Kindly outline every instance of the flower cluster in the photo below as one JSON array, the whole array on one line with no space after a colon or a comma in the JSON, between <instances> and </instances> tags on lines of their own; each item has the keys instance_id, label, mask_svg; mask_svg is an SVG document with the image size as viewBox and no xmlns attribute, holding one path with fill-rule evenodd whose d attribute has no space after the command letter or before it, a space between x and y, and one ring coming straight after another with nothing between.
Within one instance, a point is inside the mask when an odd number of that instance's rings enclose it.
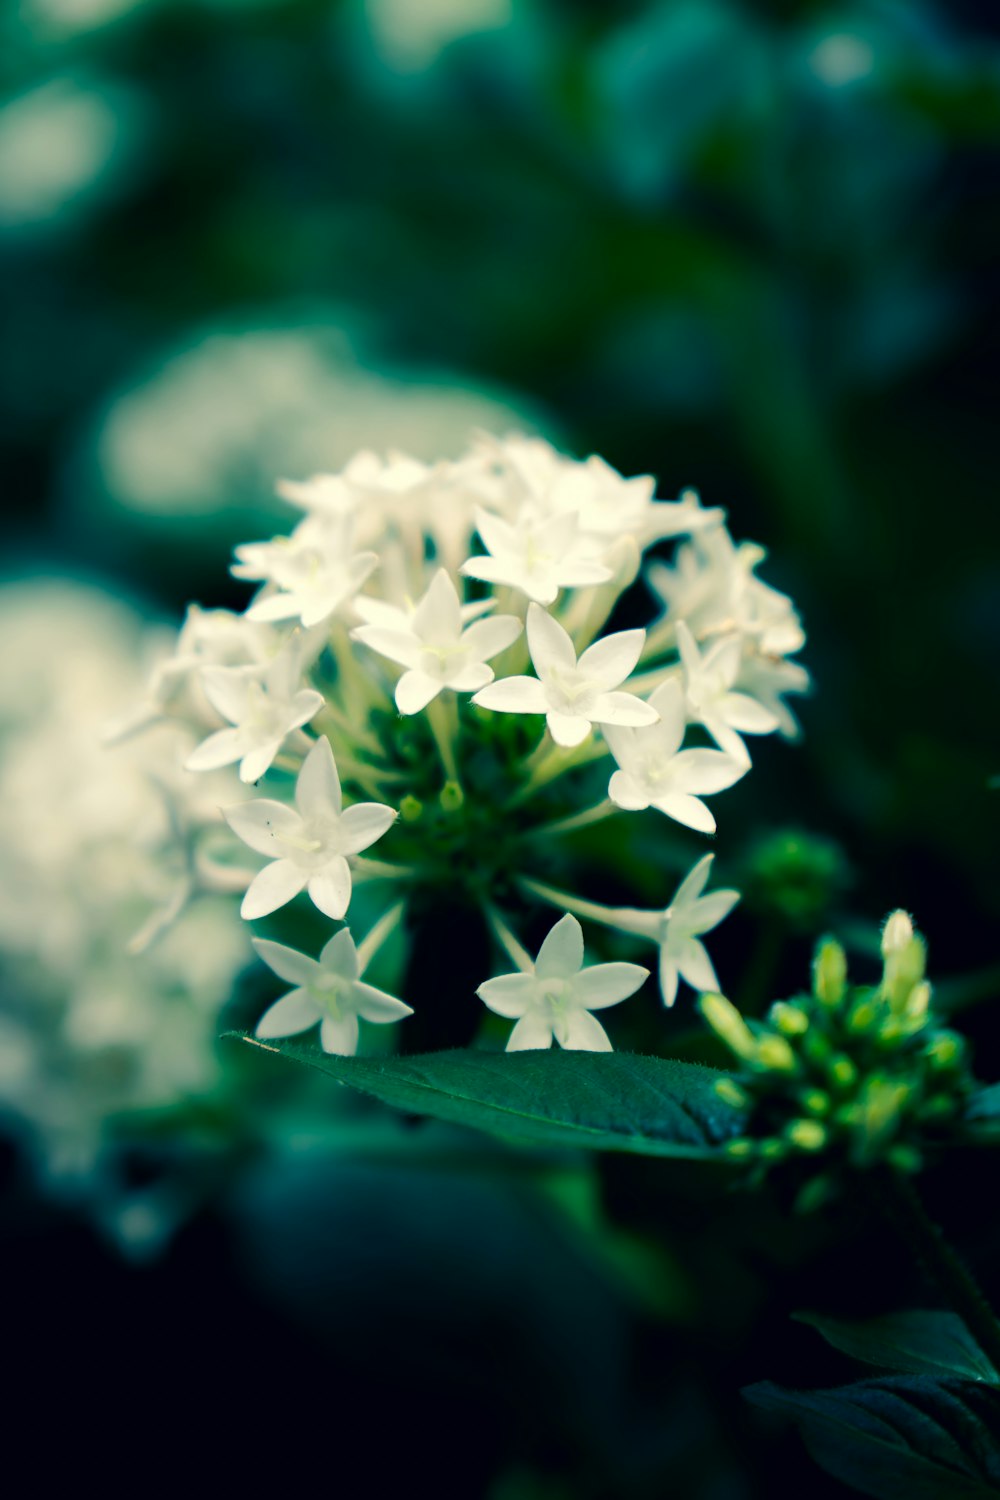
<instances>
[{"instance_id":1,"label":"flower cluster","mask_svg":"<svg viewBox=\"0 0 1000 1500\"><path fill-rule=\"evenodd\" d=\"M185 724L194 739L186 764L195 773L234 768L243 787L268 786L222 810L235 841L227 859L238 869L243 845L267 861L246 883L241 915L255 922L302 898L329 924L353 920L352 893L358 883L383 882L382 916L357 944L348 926L327 937L319 961L265 938L257 952L294 989L261 1018L259 1036L289 1035L320 1023L323 1047L351 1054L359 1041L358 1019L390 1023L410 1009L359 979L388 936L410 934L445 891L473 908L519 972L486 981L478 991L488 1009L517 1021L508 1046L605 1048L611 1043L590 1012L628 997L647 976L633 964L584 966L580 916L657 943L663 999L672 1004L680 976L699 989L715 987L715 974L701 939L738 899L735 891L702 896L711 857L701 860L664 911L594 908L536 878L558 866L562 838L588 823L645 809L706 835L717 825L704 798L734 785L751 767L744 735L796 732L783 695L807 687L806 671L791 659L805 639L792 602L756 578L761 549L732 543L720 510L705 509L691 491L674 501L657 500L652 477L624 478L598 457L574 462L539 439L482 437L459 460L428 464L397 454L359 453L342 472L279 485L279 494L302 514L289 535L237 547L233 575L258 587L244 614L191 608L173 657L157 669L134 726L166 718ZM553 901L563 912L532 962L511 929ZM633 617L648 602L639 575L661 607L647 628L607 628L626 593ZM673 567L646 552L671 539L682 539Z\"/></svg>"},{"instance_id":2,"label":"flower cluster","mask_svg":"<svg viewBox=\"0 0 1000 1500\"><path fill-rule=\"evenodd\" d=\"M963 1117L973 1083L962 1038L939 1024L925 972L925 946L906 913L898 910L886 922L882 937L883 975L878 986L849 984L844 950L831 938L819 943L814 962L812 994L772 1005L765 1022L746 1021L725 997L709 992L700 999L704 1017L738 1061L737 1081L723 1080L717 1087L727 1102L746 1111L745 1131L726 1148L733 1156L752 1165L756 1175L782 1165L809 1162L809 1177L798 1198L802 1208L812 1207L832 1192L843 1169L865 1170L883 1163L905 1172L919 1171L926 1151L947 1138Z\"/></svg>"}]
</instances>

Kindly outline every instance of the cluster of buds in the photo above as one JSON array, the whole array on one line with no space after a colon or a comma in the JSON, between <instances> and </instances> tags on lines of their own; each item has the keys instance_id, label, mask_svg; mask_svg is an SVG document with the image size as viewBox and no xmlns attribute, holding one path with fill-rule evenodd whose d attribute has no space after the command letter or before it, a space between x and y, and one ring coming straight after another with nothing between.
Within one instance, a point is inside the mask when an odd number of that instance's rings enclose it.
<instances>
[{"instance_id":1,"label":"cluster of buds","mask_svg":"<svg viewBox=\"0 0 1000 1500\"><path fill-rule=\"evenodd\" d=\"M743 1134L728 1144L728 1154L749 1165L756 1180L774 1168L809 1162L811 1169L796 1205L809 1210L831 1195L843 1170L864 1170L883 1164L910 1174L921 1169L926 1151L945 1139L962 1118L973 1084L962 1037L938 1024L925 971L926 947L905 911L896 911L887 919L882 936L883 974L879 985L850 985L844 949L829 937L819 944L814 960L812 994L773 1004L764 1022L748 1021L720 994L706 994L701 1001L703 1016L740 1063L736 1076L718 1082L719 1096L746 1113Z\"/></svg>"}]
</instances>

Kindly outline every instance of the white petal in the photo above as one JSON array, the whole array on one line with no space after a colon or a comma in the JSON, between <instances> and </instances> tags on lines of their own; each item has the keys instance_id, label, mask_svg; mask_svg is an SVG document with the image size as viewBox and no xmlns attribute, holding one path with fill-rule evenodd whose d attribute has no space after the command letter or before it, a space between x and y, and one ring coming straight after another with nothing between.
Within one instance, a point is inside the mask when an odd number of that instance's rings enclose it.
<instances>
[{"instance_id":1,"label":"white petal","mask_svg":"<svg viewBox=\"0 0 1000 1500\"><path fill-rule=\"evenodd\" d=\"M717 991L719 986L717 977L709 955L703 944L696 938L692 938L683 944L677 955L677 964L681 975L693 988L703 993Z\"/></svg>"},{"instance_id":2,"label":"white petal","mask_svg":"<svg viewBox=\"0 0 1000 1500\"><path fill-rule=\"evenodd\" d=\"M547 711L547 696L541 682L536 678L525 676L514 676L501 679L478 691L472 701L478 706L500 712L540 714Z\"/></svg>"},{"instance_id":3,"label":"white petal","mask_svg":"<svg viewBox=\"0 0 1000 1500\"><path fill-rule=\"evenodd\" d=\"M631 693L619 691L604 692L595 700L591 712L595 722L626 727L647 727L656 723L658 716L655 708Z\"/></svg>"},{"instance_id":4,"label":"white petal","mask_svg":"<svg viewBox=\"0 0 1000 1500\"><path fill-rule=\"evenodd\" d=\"M507 1052L522 1050L538 1050L551 1048L553 1037L551 1024L541 1015L533 1013L526 1015L517 1021L508 1039L506 1047Z\"/></svg>"},{"instance_id":5,"label":"white petal","mask_svg":"<svg viewBox=\"0 0 1000 1500\"><path fill-rule=\"evenodd\" d=\"M678 620L676 627L676 635L681 661L687 676L693 678L700 675L702 668L702 661L700 652L688 625L685 620Z\"/></svg>"},{"instance_id":6,"label":"white petal","mask_svg":"<svg viewBox=\"0 0 1000 1500\"><path fill-rule=\"evenodd\" d=\"M608 581L613 577L612 570L602 563L581 558L570 558L563 561L557 559L554 565L555 574L561 586L569 588L594 586Z\"/></svg>"},{"instance_id":7,"label":"white petal","mask_svg":"<svg viewBox=\"0 0 1000 1500\"><path fill-rule=\"evenodd\" d=\"M652 804L649 792L629 773L619 769L612 776L609 783L608 794L610 798L616 805L624 810L644 810Z\"/></svg>"},{"instance_id":8,"label":"white petal","mask_svg":"<svg viewBox=\"0 0 1000 1500\"><path fill-rule=\"evenodd\" d=\"M257 1038L262 1040L296 1034L316 1024L321 1016L317 1006L304 989L295 989L276 1002L263 1014L258 1022L254 1033Z\"/></svg>"},{"instance_id":9,"label":"white petal","mask_svg":"<svg viewBox=\"0 0 1000 1500\"><path fill-rule=\"evenodd\" d=\"M497 1014L512 1019L524 1015L538 997L538 982L533 974L513 973L486 980L477 990L477 994L488 1008Z\"/></svg>"},{"instance_id":10,"label":"white petal","mask_svg":"<svg viewBox=\"0 0 1000 1500\"><path fill-rule=\"evenodd\" d=\"M565 914L550 930L540 947L535 965L535 974L538 979L567 978L577 974L583 964L584 946L582 929L578 920L571 914Z\"/></svg>"},{"instance_id":11,"label":"white petal","mask_svg":"<svg viewBox=\"0 0 1000 1500\"><path fill-rule=\"evenodd\" d=\"M412 1008L397 998L373 986L360 981L354 985L353 994L359 1015L366 1020L376 1024L388 1024L393 1023L413 1014Z\"/></svg>"},{"instance_id":12,"label":"white petal","mask_svg":"<svg viewBox=\"0 0 1000 1500\"><path fill-rule=\"evenodd\" d=\"M748 694L732 691L724 696L718 706L719 710L729 725L735 729L747 733L767 734L777 729L779 722L773 713Z\"/></svg>"},{"instance_id":13,"label":"white petal","mask_svg":"<svg viewBox=\"0 0 1000 1500\"><path fill-rule=\"evenodd\" d=\"M256 799L223 810L223 815L233 832L254 851L274 859L284 857L285 852L278 841L281 834L298 835L303 824L298 813L286 804L269 799Z\"/></svg>"},{"instance_id":14,"label":"white petal","mask_svg":"<svg viewBox=\"0 0 1000 1500\"><path fill-rule=\"evenodd\" d=\"M280 748L284 738L283 736L270 740L264 744L256 746L246 751L242 759L239 770L240 780L247 784L255 783L267 772Z\"/></svg>"},{"instance_id":15,"label":"white petal","mask_svg":"<svg viewBox=\"0 0 1000 1500\"><path fill-rule=\"evenodd\" d=\"M717 751L700 749L680 751L672 762L671 768L674 774L674 784L679 790L705 795L724 790L730 787L746 773L747 766L734 761L731 757Z\"/></svg>"},{"instance_id":16,"label":"white petal","mask_svg":"<svg viewBox=\"0 0 1000 1500\"><path fill-rule=\"evenodd\" d=\"M571 639L561 625L537 603L531 603L528 608L526 630L530 654L534 667L541 679L553 668L574 669L576 665L576 655Z\"/></svg>"},{"instance_id":17,"label":"white petal","mask_svg":"<svg viewBox=\"0 0 1000 1500\"><path fill-rule=\"evenodd\" d=\"M583 969L573 980L573 991L576 998L589 1010L604 1008L619 1003L636 992L649 976L649 970L639 965L625 962L611 962Z\"/></svg>"},{"instance_id":18,"label":"white petal","mask_svg":"<svg viewBox=\"0 0 1000 1500\"><path fill-rule=\"evenodd\" d=\"M230 727L214 732L191 752L184 764L185 769L192 771L203 771L214 770L233 763L242 757L244 748L244 737L238 729Z\"/></svg>"},{"instance_id":19,"label":"white petal","mask_svg":"<svg viewBox=\"0 0 1000 1500\"><path fill-rule=\"evenodd\" d=\"M307 874L288 859L279 859L265 867L255 876L247 890L240 909L240 915L244 920L253 921L274 912L295 898L306 885Z\"/></svg>"},{"instance_id":20,"label":"white petal","mask_svg":"<svg viewBox=\"0 0 1000 1500\"><path fill-rule=\"evenodd\" d=\"M631 673L637 665L645 639L645 630L636 629L611 634L597 641L584 652L579 661L580 668L587 680L596 684L606 691L618 687Z\"/></svg>"},{"instance_id":21,"label":"white petal","mask_svg":"<svg viewBox=\"0 0 1000 1500\"><path fill-rule=\"evenodd\" d=\"M524 571L523 567L512 558L483 555L468 559L459 570L462 575L493 584L506 584L523 589L522 579ZM554 588L544 602L551 602L558 592L558 588Z\"/></svg>"},{"instance_id":22,"label":"white petal","mask_svg":"<svg viewBox=\"0 0 1000 1500\"><path fill-rule=\"evenodd\" d=\"M308 894L314 905L325 915L334 920L342 920L348 908L352 891L351 875L347 860L341 856L335 856L323 869L309 877L307 886Z\"/></svg>"},{"instance_id":23,"label":"white petal","mask_svg":"<svg viewBox=\"0 0 1000 1500\"><path fill-rule=\"evenodd\" d=\"M656 727L657 742L667 754L673 754L679 747L683 739L686 723L685 696L681 682L675 677L662 684L650 697L649 704L659 714L660 722Z\"/></svg>"},{"instance_id":24,"label":"white petal","mask_svg":"<svg viewBox=\"0 0 1000 1500\"><path fill-rule=\"evenodd\" d=\"M285 620L298 617L301 610L301 604L297 595L284 592L279 592L255 600L245 612L245 619L262 623L268 622L275 623Z\"/></svg>"},{"instance_id":25,"label":"white petal","mask_svg":"<svg viewBox=\"0 0 1000 1500\"><path fill-rule=\"evenodd\" d=\"M296 950L270 940L254 938L253 946L258 955L279 978L296 985L308 985L318 976L320 966L315 960Z\"/></svg>"},{"instance_id":26,"label":"white petal","mask_svg":"<svg viewBox=\"0 0 1000 1500\"><path fill-rule=\"evenodd\" d=\"M651 804L660 811L674 820L699 832L714 833L716 828L716 822L708 807L696 797L680 793L671 793L658 798Z\"/></svg>"},{"instance_id":27,"label":"white petal","mask_svg":"<svg viewBox=\"0 0 1000 1500\"><path fill-rule=\"evenodd\" d=\"M659 970L659 980L663 1004L667 1007L671 1007L675 1002L677 993L679 976L676 963L664 944L660 951Z\"/></svg>"},{"instance_id":28,"label":"white petal","mask_svg":"<svg viewBox=\"0 0 1000 1500\"><path fill-rule=\"evenodd\" d=\"M321 951L319 963L323 970L335 973L347 979L356 980L361 972L356 947L349 929L345 928L338 932L329 940Z\"/></svg>"},{"instance_id":29,"label":"white petal","mask_svg":"<svg viewBox=\"0 0 1000 1500\"><path fill-rule=\"evenodd\" d=\"M515 529L499 517L480 507L475 513L476 529L488 552L495 554L511 553L519 551L519 539Z\"/></svg>"},{"instance_id":30,"label":"white petal","mask_svg":"<svg viewBox=\"0 0 1000 1500\"><path fill-rule=\"evenodd\" d=\"M692 914L692 920L697 922L697 932L704 933L710 931L720 923L732 910L741 898L737 890L720 890L711 893L698 901Z\"/></svg>"},{"instance_id":31,"label":"white petal","mask_svg":"<svg viewBox=\"0 0 1000 1500\"><path fill-rule=\"evenodd\" d=\"M472 659L478 662L488 661L511 644L522 633L521 621L511 615L501 615L477 621L466 629L462 637L462 643L467 649Z\"/></svg>"},{"instance_id":32,"label":"white petal","mask_svg":"<svg viewBox=\"0 0 1000 1500\"><path fill-rule=\"evenodd\" d=\"M321 735L308 753L298 774L295 795L296 805L303 816L307 818L340 813L342 802L341 787L331 745L326 736Z\"/></svg>"},{"instance_id":33,"label":"white petal","mask_svg":"<svg viewBox=\"0 0 1000 1500\"><path fill-rule=\"evenodd\" d=\"M742 635L736 634L717 641L703 657L702 668L706 675L710 674L730 687L737 675L741 661L743 646Z\"/></svg>"},{"instance_id":34,"label":"white petal","mask_svg":"<svg viewBox=\"0 0 1000 1500\"><path fill-rule=\"evenodd\" d=\"M349 1056L356 1055L359 1036L359 1023L356 1015L350 1015L336 1020L330 1017L323 1018L320 1032L321 1049L328 1053Z\"/></svg>"},{"instance_id":35,"label":"white petal","mask_svg":"<svg viewBox=\"0 0 1000 1500\"><path fill-rule=\"evenodd\" d=\"M442 690L444 683L439 679L434 679L417 668L404 673L397 684L395 694L396 707L402 715L413 715L424 709Z\"/></svg>"},{"instance_id":36,"label":"white petal","mask_svg":"<svg viewBox=\"0 0 1000 1500\"><path fill-rule=\"evenodd\" d=\"M470 662L447 675L445 685L457 692L475 692L493 681L494 674L491 668L480 662Z\"/></svg>"},{"instance_id":37,"label":"white petal","mask_svg":"<svg viewBox=\"0 0 1000 1500\"><path fill-rule=\"evenodd\" d=\"M697 900L707 883L715 855L709 852L697 862L679 885L670 904L672 910L680 911L691 905Z\"/></svg>"},{"instance_id":38,"label":"white petal","mask_svg":"<svg viewBox=\"0 0 1000 1500\"><path fill-rule=\"evenodd\" d=\"M700 721L712 736L721 750L732 760L749 768L750 758L746 745L737 733L724 722L717 712L704 712ZM697 721L693 714L692 719Z\"/></svg>"},{"instance_id":39,"label":"white petal","mask_svg":"<svg viewBox=\"0 0 1000 1500\"><path fill-rule=\"evenodd\" d=\"M590 720L579 715L573 715L551 710L547 713L547 725L552 738L556 744L564 748L572 748L582 743L592 733L592 724Z\"/></svg>"},{"instance_id":40,"label":"white petal","mask_svg":"<svg viewBox=\"0 0 1000 1500\"><path fill-rule=\"evenodd\" d=\"M374 625L363 625L351 630L351 638L362 643L378 653L397 663L406 667L412 667L420 658L421 646L415 635Z\"/></svg>"},{"instance_id":41,"label":"white petal","mask_svg":"<svg viewBox=\"0 0 1000 1500\"><path fill-rule=\"evenodd\" d=\"M447 571L443 568L439 568L414 614L413 623L414 632L421 641L437 644L457 640L461 631L460 605L456 589Z\"/></svg>"},{"instance_id":42,"label":"white petal","mask_svg":"<svg viewBox=\"0 0 1000 1500\"><path fill-rule=\"evenodd\" d=\"M572 1050L583 1050L595 1052L611 1052L613 1048L605 1030L599 1021L586 1010L578 1010L567 1016L564 1035L558 1039L564 1048Z\"/></svg>"},{"instance_id":43,"label":"white petal","mask_svg":"<svg viewBox=\"0 0 1000 1500\"><path fill-rule=\"evenodd\" d=\"M205 695L213 707L225 718L234 724L241 722L246 715L250 689L251 678L243 670L221 667L205 667L201 673L201 682Z\"/></svg>"},{"instance_id":44,"label":"white petal","mask_svg":"<svg viewBox=\"0 0 1000 1500\"><path fill-rule=\"evenodd\" d=\"M356 803L344 811L340 825L343 853L354 854L367 848L381 838L396 819L397 814L391 807L374 802Z\"/></svg>"},{"instance_id":45,"label":"white petal","mask_svg":"<svg viewBox=\"0 0 1000 1500\"><path fill-rule=\"evenodd\" d=\"M293 729L301 727L312 719L323 705L325 701L321 693L313 689L303 689L295 693L291 701L292 716L286 727L285 734L290 733Z\"/></svg>"}]
</instances>

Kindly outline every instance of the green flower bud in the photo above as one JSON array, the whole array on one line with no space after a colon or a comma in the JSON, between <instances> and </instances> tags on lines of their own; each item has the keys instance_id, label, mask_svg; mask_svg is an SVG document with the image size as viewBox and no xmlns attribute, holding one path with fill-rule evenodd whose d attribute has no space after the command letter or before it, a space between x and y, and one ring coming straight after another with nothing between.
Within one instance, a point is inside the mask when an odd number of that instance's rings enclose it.
<instances>
[{"instance_id":1,"label":"green flower bud","mask_svg":"<svg viewBox=\"0 0 1000 1500\"><path fill-rule=\"evenodd\" d=\"M418 798L411 794L406 794L401 801L399 811L404 822L412 823L418 820L423 812L423 805Z\"/></svg>"},{"instance_id":2,"label":"green flower bud","mask_svg":"<svg viewBox=\"0 0 1000 1500\"><path fill-rule=\"evenodd\" d=\"M800 1049L808 1061L820 1068L826 1068L831 1057L833 1049L827 1037L814 1025L809 1030L802 1039Z\"/></svg>"},{"instance_id":3,"label":"green flower bud","mask_svg":"<svg viewBox=\"0 0 1000 1500\"><path fill-rule=\"evenodd\" d=\"M809 1179L798 1193L793 1206L793 1211L797 1214L808 1214L821 1208L836 1195L837 1189L835 1181L824 1173Z\"/></svg>"},{"instance_id":4,"label":"green flower bud","mask_svg":"<svg viewBox=\"0 0 1000 1500\"><path fill-rule=\"evenodd\" d=\"M747 1061L755 1061L757 1054L757 1042L740 1013L730 1001L720 994L708 993L700 996L699 1007L705 1019L720 1038L736 1055Z\"/></svg>"},{"instance_id":5,"label":"green flower bud","mask_svg":"<svg viewBox=\"0 0 1000 1500\"><path fill-rule=\"evenodd\" d=\"M873 1030L879 1024L880 1016L878 1007L869 999L864 999L855 1003L848 1018L848 1027L851 1032L857 1035L862 1035Z\"/></svg>"},{"instance_id":6,"label":"green flower bud","mask_svg":"<svg viewBox=\"0 0 1000 1500\"><path fill-rule=\"evenodd\" d=\"M772 1072L794 1072L798 1065L794 1052L785 1038L777 1035L769 1035L761 1038L756 1045L756 1055L754 1060L759 1068Z\"/></svg>"},{"instance_id":7,"label":"green flower bud","mask_svg":"<svg viewBox=\"0 0 1000 1500\"><path fill-rule=\"evenodd\" d=\"M830 1111L831 1103L829 1094L820 1089L808 1089L801 1092L799 1096L799 1102L809 1115L825 1115Z\"/></svg>"},{"instance_id":8,"label":"green flower bud","mask_svg":"<svg viewBox=\"0 0 1000 1500\"><path fill-rule=\"evenodd\" d=\"M892 954L901 952L914 938L914 930L912 920L908 914L901 909L897 909L887 918L882 932L881 949L883 956L887 958Z\"/></svg>"},{"instance_id":9,"label":"green flower bud","mask_svg":"<svg viewBox=\"0 0 1000 1500\"><path fill-rule=\"evenodd\" d=\"M936 1033L926 1046L924 1054L933 1070L943 1072L957 1068L964 1058L965 1046L963 1038L953 1032L942 1030Z\"/></svg>"},{"instance_id":10,"label":"green flower bud","mask_svg":"<svg viewBox=\"0 0 1000 1500\"><path fill-rule=\"evenodd\" d=\"M814 993L822 1004L832 1009L840 1005L846 992L847 968L846 956L842 946L830 937L819 943L813 962L813 975Z\"/></svg>"},{"instance_id":11,"label":"green flower bud","mask_svg":"<svg viewBox=\"0 0 1000 1500\"><path fill-rule=\"evenodd\" d=\"M750 1103L749 1097L732 1078L722 1078L715 1083L714 1092L724 1102L738 1109L747 1109Z\"/></svg>"},{"instance_id":12,"label":"green flower bud","mask_svg":"<svg viewBox=\"0 0 1000 1500\"><path fill-rule=\"evenodd\" d=\"M776 1162L786 1158L788 1154L788 1146L783 1140L776 1138L770 1138L760 1143L759 1154L764 1160Z\"/></svg>"},{"instance_id":13,"label":"green flower bud","mask_svg":"<svg viewBox=\"0 0 1000 1500\"><path fill-rule=\"evenodd\" d=\"M449 813L459 811L464 804L465 799L463 790L459 784L453 780L448 780L439 794L439 800L442 810Z\"/></svg>"},{"instance_id":14,"label":"green flower bud","mask_svg":"<svg viewBox=\"0 0 1000 1500\"><path fill-rule=\"evenodd\" d=\"M757 1146L755 1142L745 1138L740 1138L726 1142L723 1149L726 1155L736 1160L749 1160L757 1154Z\"/></svg>"},{"instance_id":15,"label":"green flower bud","mask_svg":"<svg viewBox=\"0 0 1000 1500\"><path fill-rule=\"evenodd\" d=\"M800 1151L815 1152L823 1149L827 1142L828 1136L826 1128L816 1120L799 1119L786 1126L785 1133L787 1140Z\"/></svg>"},{"instance_id":16,"label":"green flower bud","mask_svg":"<svg viewBox=\"0 0 1000 1500\"><path fill-rule=\"evenodd\" d=\"M851 1088L856 1084L858 1075L857 1067L851 1059L843 1054L838 1054L830 1059L827 1071L831 1084L839 1090L845 1091Z\"/></svg>"},{"instance_id":17,"label":"green flower bud","mask_svg":"<svg viewBox=\"0 0 1000 1500\"><path fill-rule=\"evenodd\" d=\"M909 1174L914 1174L920 1171L923 1165L923 1158L921 1152L914 1147L904 1143L897 1143L890 1147L886 1154L886 1159L890 1165L898 1171Z\"/></svg>"},{"instance_id":18,"label":"green flower bud","mask_svg":"<svg viewBox=\"0 0 1000 1500\"><path fill-rule=\"evenodd\" d=\"M785 1037L802 1036L809 1028L809 1018L801 1006L785 1002L778 1002L771 1007L768 1019Z\"/></svg>"}]
</instances>

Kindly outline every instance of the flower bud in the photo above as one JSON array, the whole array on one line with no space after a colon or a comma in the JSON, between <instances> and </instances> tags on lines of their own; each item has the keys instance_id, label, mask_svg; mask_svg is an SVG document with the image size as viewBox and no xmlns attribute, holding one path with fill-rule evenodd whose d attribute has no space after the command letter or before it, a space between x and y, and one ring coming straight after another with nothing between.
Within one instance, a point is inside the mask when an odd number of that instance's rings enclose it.
<instances>
[{"instance_id":1,"label":"flower bud","mask_svg":"<svg viewBox=\"0 0 1000 1500\"><path fill-rule=\"evenodd\" d=\"M722 1101L734 1108L744 1110L749 1107L750 1101L747 1095L732 1078L722 1078L715 1083L714 1092Z\"/></svg>"},{"instance_id":2,"label":"flower bud","mask_svg":"<svg viewBox=\"0 0 1000 1500\"><path fill-rule=\"evenodd\" d=\"M928 1044L924 1054L934 1071L948 1071L958 1067L964 1057L964 1040L955 1033L943 1030L938 1032Z\"/></svg>"},{"instance_id":3,"label":"flower bud","mask_svg":"<svg viewBox=\"0 0 1000 1500\"><path fill-rule=\"evenodd\" d=\"M809 1020L807 1014L800 1006L786 1002L778 1002L771 1007L768 1019L784 1036L799 1036L805 1033L809 1028Z\"/></svg>"},{"instance_id":4,"label":"flower bud","mask_svg":"<svg viewBox=\"0 0 1000 1500\"><path fill-rule=\"evenodd\" d=\"M828 1113L831 1106L830 1094L821 1089L806 1089L799 1096L799 1101L806 1112L811 1115L824 1115Z\"/></svg>"},{"instance_id":5,"label":"flower bud","mask_svg":"<svg viewBox=\"0 0 1000 1500\"><path fill-rule=\"evenodd\" d=\"M911 917L901 909L896 909L887 919L882 933L881 946L882 956L887 958L892 954L901 952L914 938L914 930Z\"/></svg>"},{"instance_id":6,"label":"flower bud","mask_svg":"<svg viewBox=\"0 0 1000 1500\"><path fill-rule=\"evenodd\" d=\"M458 812L464 804L465 798L461 787L455 780L449 780L444 785L439 795L439 803L444 812Z\"/></svg>"},{"instance_id":7,"label":"flower bud","mask_svg":"<svg viewBox=\"0 0 1000 1500\"><path fill-rule=\"evenodd\" d=\"M827 1073L832 1085L840 1090L845 1091L853 1087L857 1080L858 1075L856 1066L852 1060L844 1054L838 1054L829 1061Z\"/></svg>"},{"instance_id":8,"label":"flower bud","mask_svg":"<svg viewBox=\"0 0 1000 1500\"><path fill-rule=\"evenodd\" d=\"M794 1052L785 1038L778 1035L763 1036L756 1046L756 1054L754 1060L759 1067L768 1071L783 1072L794 1072L798 1066Z\"/></svg>"},{"instance_id":9,"label":"flower bud","mask_svg":"<svg viewBox=\"0 0 1000 1500\"><path fill-rule=\"evenodd\" d=\"M800 1151L813 1152L823 1149L827 1141L827 1129L817 1121L808 1119L798 1119L785 1128L785 1135L788 1141Z\"/></svg>"},{"instance_id":10,"label":"flower bud","mask_svg":"<svg viewBox=\"0 0 1000 1500\"><path fill-rule=\"evenodd\" d=\"M923 1158L920 1151L914 1147L904 1143L897 1143L890 1147L886 1154L886 1159L890 1165L898 1171L909 1174L915 1174L921 1170L923 1163Z\"/></svg>"},{"instance_id":11,"label":"flower bud","mask_svg":"<svg viewBox=\"0 0 1000 1500\"><path fill-rule=\"evenodd\" d=\"M847 968L845 952L839 943L829 938L821 942L816 951L813 966L814 993L822 1004L831 1008L839 1006L843 999L846 990Z\"/></svg>"},{"instance_id":12,"label":"flower bud","mask_svg":"<svg viewBox=\"0 0 1000 1500\"><path fill-rule=\"evenodd\" d=\"M740 1013L730 1001L720 994L706 993L700 997L699 1006L705 1019L720 1038L736 1055L747 1061L755 1060L757 1055L757 1042Z\"/></svg>"},{"instance_id":13,"label":"flower bud","mask_svg":"<svg viewBox=\"0 0 1000 1500\"><path fill-rule=\"evenodd\" d=\"M412 823L418 820L423 812L423 805L418 798L408 793L401 799L399 811L404 822Z\"/></svg>"},{"instance_id":14,"label":"flower bud","mask_svg":"<svg viewBox=\"0 0 1000 1500\"><path fill-rule=\"evenodd\" d=\"M746 1138L739 1138L725 1143L723 1149L726 1155L735 1160L748 1160L757 1154L757 1146L755 1142Z\"/></svg>"},{"instance_id":15,"label":"flower bud","mask_svg":"<svg viewBox=\"0 0 1000 1500\"><path fill-rule=\"evenodd\" d=\"M871 1031L879 1024L880 1018L878 1008L870 999L863 999L855 1003L848 1019L848 1028L853 1034L860 1035Z\"/></svg>"}]
</instances>

